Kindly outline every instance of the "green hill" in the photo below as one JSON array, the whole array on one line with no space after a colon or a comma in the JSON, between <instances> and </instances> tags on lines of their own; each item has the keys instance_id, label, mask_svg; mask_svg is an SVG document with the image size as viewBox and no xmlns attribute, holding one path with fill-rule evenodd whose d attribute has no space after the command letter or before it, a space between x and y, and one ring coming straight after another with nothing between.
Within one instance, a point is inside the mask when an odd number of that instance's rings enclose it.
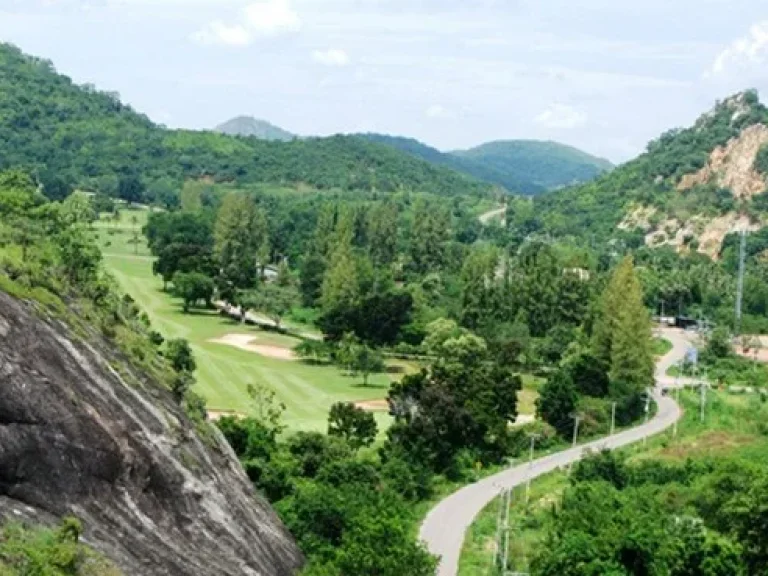
<instances>
[{"instance_id":1,"label":"green hill","mask_svg":"<svg viewBox=\"0 0 768 576\"><path fill-rule=\"evenodd\" d=\"M216 127L213 131L224 134L234 136L254 137L258 139L270 141L290 141L296 139L297 136L285 130L266 121L247 116L238 116Z\"/></svg>"},{"instance_id":2,"label":"green hill","mask_svg":"<svg viewBox=\"0 0 768 576\"><path fill-rule=\"evenodd\" d=\"M78 86L69 78L57 73L51 62L28 56L12 45L0 44L0 168L24 167L32 171L46 184L54 182L112 193L127 179L131 188L174 189L184 178L204 178L241 183L267 183L308 186L320 189L332 189L396 191L403 189L446 195L487 192L489 186L393 149L350 136L275 142L229 136L217 133L165 129L121 102L117 94L97 91L92 85Z\"/></svg>"},{"instance_id":3,"label":"green hill","mask_svg":"<svg viewBox=\"0 0 768 576\"><path fill-rule=\"evenodd\" d=\"M363 138L372 142L386 145L427 161L435 165L446 167L473 177L502 187L511 192L527 195L535 195L544 192L546 188L533 182L522 174L513 174L507 169L494 166L455 154L444 153L415 139L373 133L359 135Z\"/></svg>"},{"instance_id":4,"label":"green hill","mask_svg":"<svg viewBox=\"0 0 768 576\"><path fill-rule=\"evenodd\" d=\"M670 130L649 144L644 154L594 181L580 186L572 187L535 199L532 218L520 211L527 231L545 231L560 237L567 235L608 239L630 235L633 243L657 245L668 244L683 248L688 245L710 255L716 255L725 236L737 227L748 224L758 228L764 226L768 197L765 193L768 165L761 162L768 154L768 109L760 103L756 91L746 91L720 102L690 128ZM515 215L511 213L511 226L516 226Z\"/></svg>"},{"instance_id":5,"label":"green hill","mask_svg":"<svg viewBox=\"0 0 768 576\"><path fill-rule=\"evenodd\" d=\"M592 180L601 174L611 170L613 166L609 161L593 156L573 147L550 141L513 140L490 142L468 150L451 153L464 160L469 160L486 170L499 172L512 180L524 180L540 188L549 190Z\"/></svg>"}]
</instances>

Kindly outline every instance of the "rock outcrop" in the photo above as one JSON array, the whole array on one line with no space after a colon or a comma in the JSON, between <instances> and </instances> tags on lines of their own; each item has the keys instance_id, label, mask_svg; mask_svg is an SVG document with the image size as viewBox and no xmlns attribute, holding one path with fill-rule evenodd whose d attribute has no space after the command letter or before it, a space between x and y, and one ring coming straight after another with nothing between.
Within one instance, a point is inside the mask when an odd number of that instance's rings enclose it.
<instances>
[{"instance_id":1,"label":"rock outcrop","mask_svg":"<svg viewBox=\"0 0 768 576\"><path fill-rule=\"evenodd\" d=\"M255 495L235 456L213 428L201 438L168 393L139 374L124 378L125 362L98 334L76 336L64 323L44 317L35 307L0 292L0 515L46 522L70 514L83 520L86 542L105 554L129 576L285 576L297 573L303 561L300 551L267 502Z\"/></svg>"},{"instance_id":2,"label":"rock outcrop","mask_svg":"<svg viewBox=\"0 0 768 576\"><path fill-rule=\"evenodd\" d=\"M739 136L729 141L725 146L719 147L712 151L708 164L698 172L686 175L682 178L678 186L678 190L683 191L688 190L697 185L707 184L714 179L719 186L730 189L734 197L740 199L749 198L766 190L766 177L757 172L754 167L756 157L761 147L768 142L768 126L761 124L755 124L743 130Z\"/></svg>"}]
</instances>

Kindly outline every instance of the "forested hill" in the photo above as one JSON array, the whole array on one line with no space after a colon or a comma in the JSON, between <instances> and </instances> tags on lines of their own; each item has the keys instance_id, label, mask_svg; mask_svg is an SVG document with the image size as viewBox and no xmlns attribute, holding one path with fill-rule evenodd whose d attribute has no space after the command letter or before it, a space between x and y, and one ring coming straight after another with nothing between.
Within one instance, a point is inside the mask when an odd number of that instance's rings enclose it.
<instances>
[{"instance_id":1,"label":"forested hill","mask_svg":"<svg viewBox=\"0 0 768 576\"><path fill-rule=\"evenodd\" d=\"M415 139L372 133L359 135L372 142L386 145L427 161L435 165L442 166L461 172L478 179L501 186L510 192L526 195L535 195L546 191L546 187L535 183L526 175L527 166L493 165L455 154L444 153Z\"/></svg>"},{"instance_id":2,"label":"forested hill","mask_svg":"<svg viewBox=\"0 0 768 576\"><path fill-rule=\"evenodd\" d=\"M596 157L576 148L555 142L528 140L511 140L490 142L465 151L458 151L451 153L464 161L468 161L485 170L503 173L509 181L525 179L533 186L546 190L555 189L592 180L601 174L611 170L613 166L609 161Z\"/></svg>"},{"instance_id":3,"label":"forested hill","mask_svg":"<svg viewBox=\"0 0 768 576\"><path fill-rule=\"evenodd\" d=\"M295 139L297 136L289 132L264 120L246 116L239 116L217 126L214 131L224 134L235 136L252 136L262 140L275 141L289 141Z\"/></svg>"},{"instance_id":4,"label":"forested hill","mask_svg":"<svg viewBox=\"0 0 768 576\"><path fill-rule=\"evenodd\" d=\"M680 250L693 249L716 257L727 234L742 226L760 228L765 225L768 197L765 193L768 166L768 109L760 103L756 91L747 91L721 101L690 128L670 130L649 144L645 153L593 182L559 191L536 199L532 214L530 208L518 205L510 210L510 226L525 230L526 234L539 231L561 236L587 236L597 239L621 238L635 245L671 245Z\"/></svg>"},{"instance_id":5,"label":"forested hill","mask_svg":"<svg viewBox=\"0 0 768 576\"><path fill-rule=\"evenodd\" d=\"M117 94L97 91L93 86L78 86L67 77L57 73L51 62L28 56L12 45L0 44L0 168L23 167L32 170L49 190L64 190L73 186L113 193L123 180L140 181L143 187L164 190L177 186L182 179L208 177L221 181L256 182L309 186L322 189L334 188L391 191L403 189L450 195L486 192L490 186L390 148L348 136L279 142L268 142L254 138L233 137L211 132L176 131L162 128L121 102Z\"/></svg>"}]
</instances>

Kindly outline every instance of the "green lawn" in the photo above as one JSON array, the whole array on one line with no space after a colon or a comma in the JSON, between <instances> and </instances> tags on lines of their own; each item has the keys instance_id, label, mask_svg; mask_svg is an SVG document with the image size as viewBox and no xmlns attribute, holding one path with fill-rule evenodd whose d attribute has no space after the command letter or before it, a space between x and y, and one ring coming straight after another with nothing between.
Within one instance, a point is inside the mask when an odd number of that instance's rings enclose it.
<instances>
[{"instance_id":1,"label":"green lawn","mask_svg":"<svg viewBox=\"0 0 768 576\"><path fill-rule=\"evenodd\" d=\"M326 426L328 410L334 402L385 399L392 378L400 378L398 372L371 376L369 387L361 387L359 379L348 377L336 368L329 366L312 366L299 362L274 359L209 341L230 334L252 334L256 344L292 348L299 341L293 337L267 332L220 317L216 312L182 313L180 302L162 291L162 281L151 273L152 260L142 235L137 247L130 243L133 233L132 215L137 217L139 230L144 224L149 212L123 210L121 221L115 224L104 221L97 222L95 226L98 242L104 254L106 266L121 286L149 316L155 329L168 338L186 338L192 345L198 365L196 390L207 399L209 409L248 412L250 400L246 392L248 384L257 382L269 385L287 407L283 422L292 430L323 430ZM389 424L389 416L385 413L376 413L381 429Z\"/></svg>"}]
</instances>

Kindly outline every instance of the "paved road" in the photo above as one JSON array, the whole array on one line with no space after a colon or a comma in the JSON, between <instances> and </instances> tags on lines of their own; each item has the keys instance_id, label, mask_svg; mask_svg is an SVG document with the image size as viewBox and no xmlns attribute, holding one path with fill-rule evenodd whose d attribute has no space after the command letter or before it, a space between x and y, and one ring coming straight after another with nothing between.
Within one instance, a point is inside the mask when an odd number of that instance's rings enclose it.
<instances>
[{"instance_id":1,"label":"paved road","mask_svg":"<svg viewBox=\"0 0 768 576\"><path fill-rule=\"evenodd\" d=\"M502 206L502 207L489 211L479 216L479 220L481 224L486 225L492 220L499 217L502 217L502 223L506 213L506 206Z\"/></svg>"},{"instance_id":2,"label":"paved road","mask_svg":"<svg viewBox=\"0 0 768 576\"><path fill-rule=\"evenodd\" d=\"M421 527L420 536L432 553L441 557L438 576L456 576L458 569L458 562L465 533L481 510L494 498L498 496L501 489L507 489L523 485L529 476L533 478L540 476L578 460L589 450L614 449L638 442L645 438L659 433L672 426L682 415L682 411L670 396L661 396L660 387L674 385L675 379L665 375L666 369L684 357L688 344L688 336L679 330L664 330L662 335L673 343L673 349L658 362L656 371L657 387L653 394L658 406L656 416L646 424L597 441L535 460L531 467L527 464L514 467L461 489L445 499L430 511Z\"/></svg>"}]
</instances>

